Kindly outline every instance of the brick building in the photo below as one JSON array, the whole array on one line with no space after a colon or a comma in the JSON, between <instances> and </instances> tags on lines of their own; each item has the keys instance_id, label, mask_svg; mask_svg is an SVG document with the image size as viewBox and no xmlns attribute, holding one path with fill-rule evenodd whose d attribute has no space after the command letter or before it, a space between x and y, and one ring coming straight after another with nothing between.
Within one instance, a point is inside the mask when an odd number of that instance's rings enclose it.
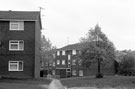
<instances>
[{"instance_id":1,"label":"brick building","mask_svg":"<svg viewBox=\"0 0 135 89\"><path fill-rule=\"evenodd\" d=\"M0 51L0 76L4 77L17 78L36 78L40 77L40 35L42 26L41 25L40 12L38 11L0 11Z\"/></svg>"},{"instance_id":2,"label":"brick building","mask_svg":"<svg viewBox=\"0 0 135 89\"><path fill-rule=\"evenodd\" d=\"M97 72L97 63L92 64L90 68L88 68L82 67L81 62L79 58L79 54L81 53L81 49L85 46L89 45L87 44L70 44L72 45L68 45L59 49L58 48L55 54L56 55L55 58L55 66L53 66L53 74L58 75L62 78L70 77L89 76L95 76ZM114 67L114 60L110 60L112 61L108 64L104 66L102 64L102 69L101 69L104 74L104 75L111 76L109 75L114 75L115 72Z\"/></svg>"}]
</instances>

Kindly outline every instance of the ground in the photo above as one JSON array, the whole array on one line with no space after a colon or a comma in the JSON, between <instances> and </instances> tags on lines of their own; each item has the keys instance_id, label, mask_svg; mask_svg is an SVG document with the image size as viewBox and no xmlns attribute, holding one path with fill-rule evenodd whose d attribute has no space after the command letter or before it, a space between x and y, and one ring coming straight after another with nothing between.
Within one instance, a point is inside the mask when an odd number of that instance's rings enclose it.
<instances>
[{"instance_id":1,"label":"ground","mask_svg":"<svg viewBox=\"0 0 135 89\"><path fill-rule=\"evenodd\" d=\"M47 89L48 85L50 84L51 80L43 79L0 79L0 89Z\"/></svg>"},{"instance_id":2,"label":"ground","mask_svg":"<svg viewBox=\"0 0 135 89\"><path fill-rule=\"evenodd\" d=\"M92 77L77 78L63 79L61 79L62 84L68 87L94 87L101 88L106 87L117 88L121 89L120 88L124 89L123 88L127 89L125 88L130 89L134 89L135 87L135 76L110 76L112 77L107 77L96 79L98 78Z\"/></svg>"},{"instance_id":3,"label":"ground","mask_svg":"<svg viewBox=\"0 0 135 89\"><path fill-rule=\"evenodd\" d=\"M98 79L93 76L94 77L83 77L79 78L75 77L76 78L70 78L60 79L60 80L63 85L69 87L67 88L73 89L73 86L74 87L83 87L85 88L81 88L81 89L97 89L95 88L94 87L96 87L100 89L110 89L107 87L111 87L113 89L115 88L120 89L134 89L135 87L135 76L120 76L106 77L99 79ZM0 79L0 89L47 89L47 88L51 81L46 79L25 79L21 80L13 79ZM80 89L80 88L75 88L74 89ZM89 87L89 88L87 88L85 87ZM90 88L91 87L92 87L94 88Z\"/></svg>"}]
</instances>

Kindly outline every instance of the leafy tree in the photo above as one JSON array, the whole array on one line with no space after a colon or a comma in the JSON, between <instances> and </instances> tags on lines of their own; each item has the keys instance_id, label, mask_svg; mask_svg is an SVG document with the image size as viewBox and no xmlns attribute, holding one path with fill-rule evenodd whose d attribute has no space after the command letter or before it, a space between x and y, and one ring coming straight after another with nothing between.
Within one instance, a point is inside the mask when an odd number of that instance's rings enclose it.
<instances>
[{"instance_id":1,"label":"leafy tree","mask_svg":"<svg viewBox=\"0 0 135 89\"><path fill-rule=\"evenodd\" d=\"M44 51L48 51L52 49L53 47L51 42L47 37L46 39L44 35L42 36L41 37L41 49Z\"/></svg>"},{"instance_id":2,"label":"leafy tree","mask_svg":"<svg viewBox=\"0 0 135 89\"><path fill-rule=\"evenodd\" d=\"M98 72L97 77L102 77L101 73L100 72L100 63L104 60L108 60L109 62L109 58L111 60L115 58L115 49L113 43L110 41L109 40L106 35L102 32L101 33L101 29L98 25L98 23L93 30L93 28L92 27L89 31L86 37L81 38L81 41L79 41L83 44L86 44L87 42L88 45L82 49L82 55L81 53L80 57L82 60L82 65L86 67L90 67L90 64L94 62L97 62L98 64Z\"/></svg>"},{"instance_id":3,"label":"leafy tree","mask_svg":"<svg viewBox=\"0 0 135 89\"><path fill-rule=\"evenodd\" d=\"M41 58L40 63L41 61L41 66L45 65L46 64L47 64L49 69L49 65L53 62L54 57L53 59L53 50L57 49L56 48L56 46L52 46L52 45L51 41L47 38L46 39L44 35L42 36L41 37ZM49 70L48 69L48 71L49 71Z\"/></svg>"},{"instance_id":4,"label":"leafy tree","mask_svg":"<svg viewBox=\"0 0 135 89\"><path fill-rule=\"evenodd\" d=\"M123 53L123 55L120 62L119 63L119 74L128 75L135 75L134 64L135 66L135 60L134 51L126 50L122 51Z\"/></svg>"}]
</instances>

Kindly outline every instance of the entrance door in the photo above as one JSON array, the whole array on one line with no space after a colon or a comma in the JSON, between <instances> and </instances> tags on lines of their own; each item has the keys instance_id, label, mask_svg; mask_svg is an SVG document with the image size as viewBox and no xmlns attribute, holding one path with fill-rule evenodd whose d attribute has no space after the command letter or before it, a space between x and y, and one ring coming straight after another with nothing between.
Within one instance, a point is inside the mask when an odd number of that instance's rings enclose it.
<instances>
[{"instance_id":1,"label":"entrance door","mask_svg":"<svg viewBox=\"0 0 135 89\"><path fill-rule=\"evenodd\" d=\"M66 77L71 77L71 69L66 69Z\"/></svg>"}]
</instances>

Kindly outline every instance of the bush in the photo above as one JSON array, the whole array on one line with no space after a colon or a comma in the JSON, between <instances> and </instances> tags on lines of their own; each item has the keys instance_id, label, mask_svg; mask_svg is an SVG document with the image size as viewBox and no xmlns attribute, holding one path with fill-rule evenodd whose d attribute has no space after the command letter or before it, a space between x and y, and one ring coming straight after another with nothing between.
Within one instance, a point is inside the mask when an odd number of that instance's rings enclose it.
<instances>
[{"instance_id":1,"label":"bush","mask_svg":"<svg viewBox=\"0 0 135 89\"><path fill-rule=\"evenodd\" d=\"M119 65L119 74L127 76L130 76L135 75L135 71L134 67L135 61L134 63L135 58L133 56L129 55L125 55L124 57L123 55L123 58L120 64Z\"/></svg>"}]
</instances>

